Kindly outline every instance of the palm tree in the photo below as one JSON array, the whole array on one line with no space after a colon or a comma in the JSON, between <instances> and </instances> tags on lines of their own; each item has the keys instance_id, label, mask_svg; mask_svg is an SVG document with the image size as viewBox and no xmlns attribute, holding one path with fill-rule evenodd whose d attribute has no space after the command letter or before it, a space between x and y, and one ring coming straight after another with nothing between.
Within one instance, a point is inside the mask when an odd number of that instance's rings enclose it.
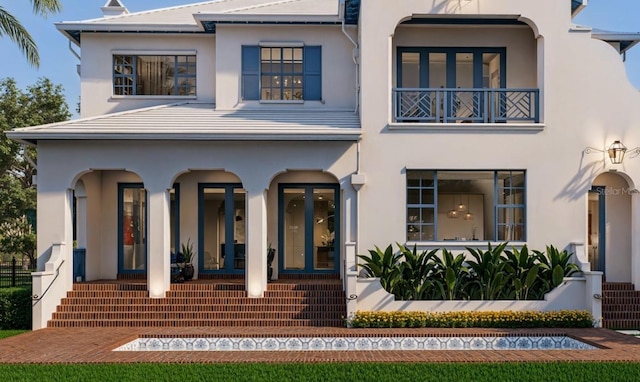
<instances>
[{"instance_id":1,"label":"palm tree","mask_svg":"<svg viewBox=\"0 0 640 382\"><path fill-rule=\"evenodd\" d=\"M4 6L0 5L0 37L5 35L15 42L26 57L29 64L37 68L39 67L40 59L36 44L32 37L16 17L5 10ZM30 0L33 6L33 10L34 14L45 17L51 14L59 12L62 8L60 0Z\"/></svg>"}]
</instances>

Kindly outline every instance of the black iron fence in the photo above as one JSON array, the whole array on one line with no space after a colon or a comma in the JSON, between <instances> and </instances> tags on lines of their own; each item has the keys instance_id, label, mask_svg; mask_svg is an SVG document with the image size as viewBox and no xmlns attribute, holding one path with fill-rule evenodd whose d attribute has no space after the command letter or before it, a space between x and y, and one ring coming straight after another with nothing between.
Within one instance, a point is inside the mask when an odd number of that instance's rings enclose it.
<instances>
[{"instance_id":1,"label":"black iron fence","mask_svg":"<svg viewBox=\"0 0 640 382\"><path fill-rule=\"evenodd\" d=\"M0 288L7 288L28 285L32 285L32 278L31 273L35 271L35 264L32 265L28 260L17 260L14 256L11 261L5 262L0 262Z\"/></svg>"}]
</instances>

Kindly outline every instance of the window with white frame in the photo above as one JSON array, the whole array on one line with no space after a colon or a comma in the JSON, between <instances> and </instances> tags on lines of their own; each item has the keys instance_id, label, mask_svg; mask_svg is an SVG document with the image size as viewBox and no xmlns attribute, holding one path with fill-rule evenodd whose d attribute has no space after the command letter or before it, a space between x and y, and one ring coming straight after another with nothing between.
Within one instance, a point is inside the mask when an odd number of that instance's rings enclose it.
<instances>
[{"instance_id":1,"label":"window with white frame","mask_svg":"<svg viewBox=\"0 0 640 382\"><path fill-rule=\"evenodd\" d=\"M113 55L113 95L132 96L140 95L153 96L196 96L196 55Z\"/></svg>"},{"instance_id":2,"label":"window with white frame","mask_svg":"<svg viewBox=\"0 0 640 382\"><path fill-rule=\"evenodd\" d=\"M407 216L406 225L407 241L526 241L525 170L491 170L487 171L467 170L406 170L407 186Z\"/></svg>"}]
</instances>

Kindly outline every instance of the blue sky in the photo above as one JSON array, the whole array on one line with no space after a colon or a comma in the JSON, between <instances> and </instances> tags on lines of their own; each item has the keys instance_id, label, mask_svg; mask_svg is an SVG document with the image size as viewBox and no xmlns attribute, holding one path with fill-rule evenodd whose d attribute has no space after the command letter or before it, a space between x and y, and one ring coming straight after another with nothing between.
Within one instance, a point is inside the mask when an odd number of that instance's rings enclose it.
<instances>
[{"instance_id":1,"label":"blue sky","mask_svg":"<svg viewBox=\"0 0 640 382\"><path fill-rule=\"evenodd\" d=\"M0 63L0 78L14 77L22 88L34 83L39 77L46 77L63 86L70 108L74 113L79 95L79 77L76 71L78 61L68 49L68 40L55 29L54 22L82 20L101 17L101 8L107 0L62 0L63 11L44 20L31 14L31 2L24 0L0 0L0 5L20 19L36 40L40 51L41 65L37 70L30 67L15 45L5 37L0 37L0 56L4 58ZM575 23L613 31L640 32L640 0L589 0L589 6L574 19ZM197 0L121 0L131 12L199 2ZM636 87L640 89L640 45L633 48L627 55L626 65L629 78Z\"/></svg>"}]
</instances>

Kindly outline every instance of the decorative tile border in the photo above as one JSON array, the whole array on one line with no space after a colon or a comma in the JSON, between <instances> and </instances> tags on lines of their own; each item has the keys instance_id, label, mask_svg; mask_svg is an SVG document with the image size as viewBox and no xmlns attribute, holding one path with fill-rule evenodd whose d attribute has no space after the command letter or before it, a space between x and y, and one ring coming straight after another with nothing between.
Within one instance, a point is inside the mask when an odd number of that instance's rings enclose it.
<instances>
[{"instance_id":1,"label":"decorative tile border","mask_svg":"<svg viewBox=\"0 0 640 382\"><path fill-rule=\"evenodd\" d=\"M596 350L596 347L565 336L541 336L539 337L299 337L239 338L140 338L118 347L113 351L354 351L418 350L568 350Z\"/></svg>"}]
</instances>

